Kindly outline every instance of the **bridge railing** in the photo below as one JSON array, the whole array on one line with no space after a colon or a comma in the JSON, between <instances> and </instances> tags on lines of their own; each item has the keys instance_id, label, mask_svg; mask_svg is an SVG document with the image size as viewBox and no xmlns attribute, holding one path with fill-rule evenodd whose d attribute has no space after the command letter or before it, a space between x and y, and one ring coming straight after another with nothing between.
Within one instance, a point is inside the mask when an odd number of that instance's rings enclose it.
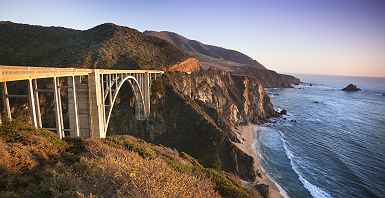
<instances>
[{"instance_id":1,"label":"bridge railing","mask_svg":"<svg viewBox=\"0 0 385 198\"><path fill-rule=\"evenodd\" d=\"M15 66L8 66L0 65L0 82L15 81L21 80L36 79L44 78L59 77L78 76L87 75L92 73L93 69L69 68L63 68L41 67ZM153 74L163 74L163 71L153 70L122 70L102 69L98 69L99 74L108 74L133 73L131 74L138 73L145 73L147 72Z\"/></svg>"}]
</instances>

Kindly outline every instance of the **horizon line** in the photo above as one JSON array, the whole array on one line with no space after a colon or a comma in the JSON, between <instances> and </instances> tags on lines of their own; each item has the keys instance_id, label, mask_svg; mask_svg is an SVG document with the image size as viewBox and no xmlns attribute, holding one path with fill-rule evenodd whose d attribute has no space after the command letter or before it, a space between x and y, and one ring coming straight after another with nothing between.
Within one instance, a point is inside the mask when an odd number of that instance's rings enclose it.
<instances>
[{"instance_id":1,"label":"horizon line","mask_svg":"<svg viewBox=\"0 0 385 198\"><path fill-rule=\"evenodd\" d=\"M291 73L282 73L280 74L295 75L316 75L333 76L350 77L362 77L379 78L385 78L385 76L377 76L361 75L357 75L341 74L334 74L318 73L295 73L289 72Z\"/></svg>"}]
</instances>

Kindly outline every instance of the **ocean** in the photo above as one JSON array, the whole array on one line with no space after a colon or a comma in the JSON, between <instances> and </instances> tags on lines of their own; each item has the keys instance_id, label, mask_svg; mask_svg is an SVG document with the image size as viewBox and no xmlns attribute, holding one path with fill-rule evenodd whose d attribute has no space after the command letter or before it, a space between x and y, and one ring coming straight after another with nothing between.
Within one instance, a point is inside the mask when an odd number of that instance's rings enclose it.
<instances>
[{"instance_id":1,"label":"ocean","mask_svg":"<svg viewBox=\"0 0 385 198\"><path fill-rule=\"evenodd\" d=\"M379 197L385 197L385 95L385 78L356 77L317 75L294 75L304 82L294 88L265 89L273 103L276 110L287 109L287 115L278 118L274 118L262 125L254 126L255 137L254 148L260 159L261 166L272 180L277 184L285 196L294 198L309 197L368 197L372 198ZM340 90L351 83L357 85L362 91L349 93Z\"/></svg>"}]
</instances>

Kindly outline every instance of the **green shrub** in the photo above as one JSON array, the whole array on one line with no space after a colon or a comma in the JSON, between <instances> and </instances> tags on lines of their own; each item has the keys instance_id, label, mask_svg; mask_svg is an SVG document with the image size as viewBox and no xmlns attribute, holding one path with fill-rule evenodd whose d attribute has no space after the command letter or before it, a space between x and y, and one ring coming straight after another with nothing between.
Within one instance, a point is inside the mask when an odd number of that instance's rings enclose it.
<instances>
[{"instance_id":1,"label":"green shrub","mask_svg":"<svg viewBox=\"0 0 385 198\"><path fill-rule=\"evenodd\" d=\"M108 137L104 139L104 143L105 143L112 146L123 147L128 150L131 151L136 152L143 157L147 157L148 158L153 159L156 157L156 153L143 141L142 142L138 141L134 141L130 140L126 137L115 135L117 136Z\"/></svg>"},{"instance_id":2,"label":"green shrub","mask_svg":"<svg viewBox=\"0 0 385 198\"><path fill-rule=\"evenodd\" d=\"M222 197L232 197L243 198L260 197L260 195L253 192L244 187L241 187L236 180L226 173L217 171L218 170L207 168L203 168L198 170L203 173L209 177L212 182L216 185L215 189L219 192Z\"/></svg>"}]
</instances>

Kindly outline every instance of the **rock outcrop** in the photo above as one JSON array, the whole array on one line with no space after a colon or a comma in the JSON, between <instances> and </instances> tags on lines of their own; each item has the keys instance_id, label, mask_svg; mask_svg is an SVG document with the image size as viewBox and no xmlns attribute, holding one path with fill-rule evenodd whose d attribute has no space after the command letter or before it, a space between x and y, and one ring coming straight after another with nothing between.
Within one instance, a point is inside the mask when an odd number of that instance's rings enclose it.
<instances>
[{"instance_id":1,"label":"rock outcrop","mask_svg":"<svg viewBox=\"0 0 385 198\"><path fill-rule=\"evenodd\" d=\"M348 86L342 89L342 91L353 92L361 91L362 90L357 87L357 86L353 84L349 84Z\"/></svg>"},{"instance_id":2,"label":"rock outcrop","mask_svg":"<svg viewBox=\"0 0 385 198\"><path fill-rule=\"evenodd\" d=\"M193 72L198 71L200 70L200 66L199 61L195 58L189 58L179 63L173 65L168 68L167 70L173 72Z\"/></svg>"}]
</instances>

